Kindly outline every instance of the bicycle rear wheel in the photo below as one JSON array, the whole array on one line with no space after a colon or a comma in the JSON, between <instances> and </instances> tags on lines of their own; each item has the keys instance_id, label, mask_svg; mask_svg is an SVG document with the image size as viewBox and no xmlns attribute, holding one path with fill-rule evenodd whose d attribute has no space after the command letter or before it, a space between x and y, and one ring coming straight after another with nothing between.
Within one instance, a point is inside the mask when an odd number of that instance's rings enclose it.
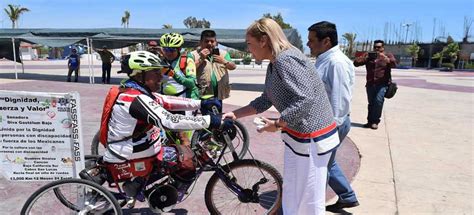
<instances>
[{"instance_id":1,"label":"bicycle rear wheel","mask_svg":"<svg viewBox=\"0 0 474 215\"><path fill-rule=\"evenodd\" d=\"M21 211L21 215L32 214L111 214L121 215L122 211L118 202L110 192L103 187L95 183L81 179L62 179L64 180L55 181L42 187L30 196L24 205Z\"/></svg>"},{"instance_id":2,"label":"bicycle rear wheel","mask_svg":"<svg viewBox=\"0 0 474 215\"><path fill-rule=\"evenodd\" d=\"M249 136L247 131L243 124L236 120L234 123L234 128L229 134L232 141L232 145L233 145L238 156L238 158L243 159L247 152L249 147ZM209 150L210 145L217 148L212 152L217 153L221 151L221 147L225 144L220 140L213 139L213 135L209 134L206 130L196 130L193 135L191 141L192 146L199 144L205 149ZM233 160L231 156L231 152L228 146L225 152L225 157L228 159ZM217 146L213 143L219 144ZM215 155L218 157L218 154Z\"/></svg>"},{"instance_id":3,"label":"bicycle rear wheel","mask_svg":"<svg viewBox=\"0 0 474 215\"><path fill-rule=\"evenodd\" d=\"M225 184L219 177L217 173L213 174L208 183L205 190L205 202L210 214L271 214L276 213L281 206L282 194L282 177L278 171L269 164L256 160L239 160L222 167L228 174L227 179L234 182L245 189L245 193L251 193L255 198L251 201L240 198L229 188Z\"/></svg>"},{"instance_id":4,"label":"bicycle rear wheel","mask_svg":"<svg viewBox=\"0 0 474 215\"><path fill-rule=\"evenodd\" d=\"M91 155L99 155L100 135L100 130L94 135L91 145Z\"/></svg>"}]
</instances>

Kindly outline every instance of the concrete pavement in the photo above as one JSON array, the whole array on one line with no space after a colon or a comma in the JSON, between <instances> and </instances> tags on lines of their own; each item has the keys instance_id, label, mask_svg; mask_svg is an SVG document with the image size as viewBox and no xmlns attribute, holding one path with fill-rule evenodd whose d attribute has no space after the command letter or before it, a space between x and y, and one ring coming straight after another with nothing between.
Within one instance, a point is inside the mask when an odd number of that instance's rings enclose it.
<instances>
[{"instance_id":1,"label":"concrete pavement","mask_svg":"<svg viewBox=\"0 0 474 215\"><path fill-rule=\"evenodd\" d=\"M393 70L393 79L400 85L396 97L385 102L382 122L377 130L362 128L362 124L366 123L367 103L364 85L365 84L364 69L358 67L351 115L353 123L352 129L348 136L356 145L360 154L360 168L352 183L361 204L359 207L348 209L344 212L358 214L473 214L473 170L474 90L474 73L463 73L459 72L447 73L434 70ZM258 68L240 68L230 73L233 86L231 97L224 102L230 109L245 105L260 94L258 90L263 88L265 70ZM10 69L6 71L0 67L0 88L4 89L5 83L12 83ZM281 146L263 145L261 150L281 150ZM44 72L37 70L40 74L56 76L57 69ZM190 214L205 212L202 210L189 208ZM93 85L101 90L108 89L102 85ZM281 168L282 159L274 164ZM337 198L328 199L328 204L333 203Z\"/></svg>"}]
</instances>

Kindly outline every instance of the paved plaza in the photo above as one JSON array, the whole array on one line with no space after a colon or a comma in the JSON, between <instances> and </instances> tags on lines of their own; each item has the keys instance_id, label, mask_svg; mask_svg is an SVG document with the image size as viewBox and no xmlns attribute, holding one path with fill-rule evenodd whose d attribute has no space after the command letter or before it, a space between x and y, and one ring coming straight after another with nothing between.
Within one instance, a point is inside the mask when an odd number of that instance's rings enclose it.
<instances>
[{"instance_id":1,"label":"paved plaza","mask_svg":"<svg viewBox=\"0 0 474 215\"><path fill-rule=\"evenodd\" d=\"M361 127L366 123L367 103L365 88L365 69L361 67L356 69L356 83L352 105L352 128L337 157L339 163L350 180L361 205L355 208L348 209L344 212L356 214L473 214L473 162L474 100L474 72L440 72L436 70L393 70L392 75L400 88L394 98L385 102L382 120L377 131ZM19 79L15 80L12 62L0 61L0 90L9 90L49 92L61 92L78 91L81 97L82 123L84 144L88 153L92 137L99 128L100 114L104 97L110 85L89 84L89 71L87 65L82 65L80 83L66 83L66 61L38 62L25 62L25 74L18 65ZM245 105L259 95L264 86L265 68L252 66L239 66L237 70L231 72L230 80L232 84L231 98L225 100L224 110L228 111ZM251 150L256 158L270 163L282 173L283 163L283 146L278 134L258 134L252 122L253 117L241 119L249 131ZM42 184L28 183L11 183L0 177L0 208L10 214L17 214L27 197ZM208 214L203 199L205 186L210 175L206 174L200 178L191 195L186 201L176 207L172 214ZM112 83L117 83L126 76L116 74L119 65L114 64L112 71ZM97 63L94 69L95 82L100 83L100 69ZM333 203L337 198L328 190L328 204ZM131 213L148 213L146 207L129 211ZM262 115L269 116L279 116L273 108Z\"/></svg>"}]
</instances>

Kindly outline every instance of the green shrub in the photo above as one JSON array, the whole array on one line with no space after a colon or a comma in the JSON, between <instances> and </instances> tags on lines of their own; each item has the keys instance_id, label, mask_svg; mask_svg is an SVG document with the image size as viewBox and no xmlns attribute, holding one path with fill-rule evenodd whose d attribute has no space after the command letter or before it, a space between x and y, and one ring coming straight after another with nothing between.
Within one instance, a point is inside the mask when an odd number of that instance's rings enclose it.
<instances>
[{"instance_id":1,"label":"green shrub","mask_svg":"<svg viewBox=\"0 0 474 215\"><path fill-rule=\"evenodd\" d=\"M468 63L465 65L465 69L474 69L474 63Z\"/></svg>"},{"instance_id":2,"label":"green shrub","mask_svg":"<svg viewBox=\"0 0 474 215\"><path fill-rule=\"evenodd\" d=\"M239 60L234 60L234 62L236 65L240 65L241 61Z\"/></svg>"},{"instance_id":3,"label":"green shrub","mask_svg":"<svg viewBox=\"0 0 474 215\"><path fill-rule=\"evenodd\" d=\"M246 55L242 60L243 64L245 65L249 65L251 63L252 59L250 55Z\"/></svg>"},{"instance_id":4,"label":"green shrub","mask_svg":"<svg viewBox=\"0 0 474 215\"><path fill-rule=\"evenodd\" d=\"M444 63L440 66L443 67L445 67L450 69L454 69L455 67L453 63Z\"/></svg>"}]
</instances>

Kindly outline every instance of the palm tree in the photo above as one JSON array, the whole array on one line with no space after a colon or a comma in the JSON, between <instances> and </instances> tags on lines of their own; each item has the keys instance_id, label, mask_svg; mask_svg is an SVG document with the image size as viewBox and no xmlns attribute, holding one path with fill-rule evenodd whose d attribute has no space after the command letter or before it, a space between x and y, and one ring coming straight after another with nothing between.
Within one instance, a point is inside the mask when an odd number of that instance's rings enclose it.
<instances>
[{"instance_id":1,"label":"palm tree","mask_svg":"<svg viewBox=\"0 0 474 215\"><path fill-rule=\"evenodd\" d=\"M125 29L126 27L126 21L125 17L121 17L121 24Z\"/></svg>"},{"instance_id":2,"label":"palm tree","mask_svg":"<svg viewBox=\"0 0 474 215\"><path fill-rule=\"evenodd\" d=\"M128 28L129 27L130 13L127 9L124 13L124 17L123 15L121 22L122 20L122 26L123 24L124 28Z\"/></svg>"},{"instance_id":3,"label":"palm tree","mask_svg":"<svg viewBox=\"0 0 474 215\"><path fill-rule=\"evenodd\" d=\"M450 43L443 49L448 57L449 57L451 63L454 64L458 57L460 50L458 43L454 42L453 42L451 43Z\"/></svg>"},{"instance_id":4,"label":"palm tree","mask_svg":"<svg viewBox=\"0 0 474 215\"><path fill-rule=\"evenodd\" d=\"M18 23L17 22L19 18L22 13L30 11L28 8L21 7L20 5L16 5L8 4L8 8L4 8L5 11L9 18L12 22L12 27L13 29L18 27Z\"/></svg>"},{"instance_id":5,"label":"palm tree","mask_svg":"<svg viewBox=\"0 0 474 215\"><path fill-rule=\"evenodd\" d=\"M164 29L172 29L173 28L172 24L163 24L162 27Z\"/></svg>"},{"instance_id":6,"label":"palm tree","mask_svg":"<svg viewBox=\"0 0 474 215\"><path fill-rule=\"evenodd\" d=\"M432 59L438 59L438 67L441 67L445 52L444 54L444 50L443 50L439 52L434 54L432 57Z\"/></svg>"},{"instance_id":7,"label":"palm tree","mask_svg":"<svg viewBox=\"0 0 474 215\"><path fill-rule=\"evenodd\" d=\"M455 66L454 64L458 57L460 50L458 43L454 42L451 42L446 46L439 52L433 55L432 59L438 59L438 66L443 67L449 67L451 71ZM450 63L446 64L443 64L443 59L446 58L450 60Z\"/></svg>"},{"instance_id":8,"label":"palm tree","mask_svg":"<svg viewBox=\"0 0 474 215\"><path fill-rule=\"evenodd\" d=\"M420 50L420 46L419 46L415 43L413 43L413 44L407 47L406 50L410 55L412 58L412 66L415 66L418 59L419 52Z\"/></svg>"},{"instance_id":9,"label":"palm tree","mask_svg":"<svg viewBox=\"0 0 474 215\"><path fill-rule=\"evenodd\" d=\"M348 44L348 48L346 50L346 54L349 58L353 56L352 55L354 47L356 36L356 34L354 33L346 33L341 36L346 40Z\"/></svg>"}]
</instances>

